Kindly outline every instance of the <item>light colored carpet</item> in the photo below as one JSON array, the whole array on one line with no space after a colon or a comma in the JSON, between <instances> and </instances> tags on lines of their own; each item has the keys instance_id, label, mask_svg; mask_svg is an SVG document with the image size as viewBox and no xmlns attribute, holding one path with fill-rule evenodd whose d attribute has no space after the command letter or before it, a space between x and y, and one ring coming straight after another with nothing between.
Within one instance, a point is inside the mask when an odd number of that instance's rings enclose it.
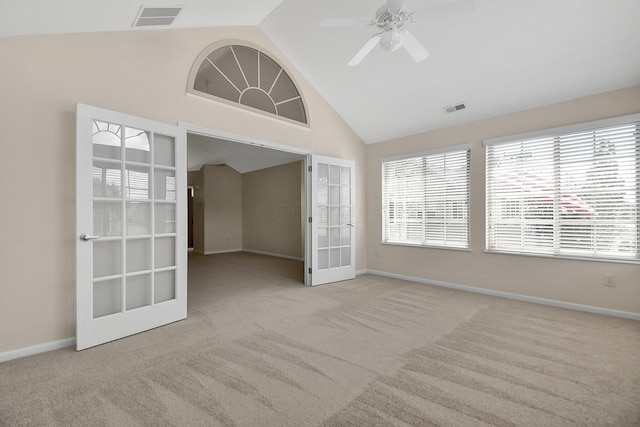
<instances>
[{"instance_id":1,"label":"light colored carpet","mask_svg":"<svg viewBox=\"0 0 640 427\"><path fill-rule=\"evenodd\" d=\"M484 426L640 426L640 322L566 310L367 275L349 281L309 289L302 285L302 263L246 253L210 256L191 256L189 269L189 319L81 352L65 349L0 364L0 426L28 425L97 426L103 425L304 426Z\"/></svg>"}]
</instances>

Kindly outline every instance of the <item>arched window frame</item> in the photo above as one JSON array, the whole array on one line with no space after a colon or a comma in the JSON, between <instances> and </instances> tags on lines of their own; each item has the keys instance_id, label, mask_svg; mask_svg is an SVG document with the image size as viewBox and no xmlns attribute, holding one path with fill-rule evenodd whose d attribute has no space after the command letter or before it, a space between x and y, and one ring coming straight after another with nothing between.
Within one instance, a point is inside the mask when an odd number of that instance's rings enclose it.
<instances>
[{"instance_id":1,"label":"arched window frame","mask_svg":"<svg viewBox=\"0 0 640 427\"><path fill-rule=\"evenodd\" d=\"M225 40L211 44L201 52L194 62L190 72L187 87L187 93L200 97L223 103L237 108L280 120L299 126L310 128L310 120L306 102L304 97L294 76L272 55L256 45L249 42L238 40ZM243 46L255 50L279 67L282 73L292 82L293 86L299 97L303 107L305 121L298 121L282 115L275 114L271 112L240 103L239 101L233 101L228 99L195 89L196 78L199 70L202 64L211 54L219 49L232 46Z\"/></svg>"}]
</instances>

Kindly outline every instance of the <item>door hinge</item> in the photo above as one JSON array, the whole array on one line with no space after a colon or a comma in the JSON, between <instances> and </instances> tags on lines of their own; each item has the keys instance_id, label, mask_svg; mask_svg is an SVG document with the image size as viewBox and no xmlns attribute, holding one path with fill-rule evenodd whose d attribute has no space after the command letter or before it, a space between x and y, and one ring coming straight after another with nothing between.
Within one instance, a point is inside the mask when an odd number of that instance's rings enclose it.
<instances>
[{"instance_id":1,"label":"door hinge","mask_svg":"<svg viewBox=\"0 0 640 427\"><path fill-rule=\"evenodd\" d=\"M311 223L312 223L312 217L308 217L308 222Z\"/></svg>"},{"instance_id":2,"label":"door hinge","mask_svg":"<svg viewBox=\"0 0 640 427\"><path fill-rule=\"evenodd\" d=\"M312 268L308 268L308 273L311 274L312 274Z\"/></svg>"},{"instance_id":3,"label":"door hinge","mask_svg":"<svg viewBox=\"0 0 640 427\"><path fill-rule=\"evenodd\" d=\"M308 172L312 172L312 167L310 164L308 167Z\"/></svg>"}]
</instances>

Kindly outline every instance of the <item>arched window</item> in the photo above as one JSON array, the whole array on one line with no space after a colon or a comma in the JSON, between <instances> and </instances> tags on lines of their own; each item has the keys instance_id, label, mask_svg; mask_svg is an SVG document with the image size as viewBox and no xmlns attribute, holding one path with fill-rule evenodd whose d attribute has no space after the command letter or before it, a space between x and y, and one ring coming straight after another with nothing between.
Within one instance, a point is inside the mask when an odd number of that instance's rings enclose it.
<instances>
[{"instance_id":1,"label":"arched window","mask_svg":"<svg viewBox=\"0 0 640 427\"><path fill-rule=\"evenodd\" d=\"M239 44L228 44L221 46L217 44L209 47L198 57L190 73L188 91L193 94L218 100L222 99L250 109L268 113L289 120L304 124L309 124L303 100L296 86L291 78L277 62L264 53L252 47Z\"/></svg>"}]
</instances>

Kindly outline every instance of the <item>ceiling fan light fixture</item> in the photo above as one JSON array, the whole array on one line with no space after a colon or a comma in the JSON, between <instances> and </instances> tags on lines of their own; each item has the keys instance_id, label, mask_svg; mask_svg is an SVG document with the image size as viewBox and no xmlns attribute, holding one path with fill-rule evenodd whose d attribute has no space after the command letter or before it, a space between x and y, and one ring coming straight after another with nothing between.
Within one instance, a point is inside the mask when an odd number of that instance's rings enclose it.
<instances>
[{"instance_id":1,"label":"ceiling fan light fixture","mask_svg":"<svg viewBox=\"0 0 640 427\"><path fill-rule=\"evenodd\" d=\"M394 51L398 49L401 45L401 33L399 29L394 26L385 31L381 37L380 44L383 48L390 51Z\"/></svg>"}]
</instances>

